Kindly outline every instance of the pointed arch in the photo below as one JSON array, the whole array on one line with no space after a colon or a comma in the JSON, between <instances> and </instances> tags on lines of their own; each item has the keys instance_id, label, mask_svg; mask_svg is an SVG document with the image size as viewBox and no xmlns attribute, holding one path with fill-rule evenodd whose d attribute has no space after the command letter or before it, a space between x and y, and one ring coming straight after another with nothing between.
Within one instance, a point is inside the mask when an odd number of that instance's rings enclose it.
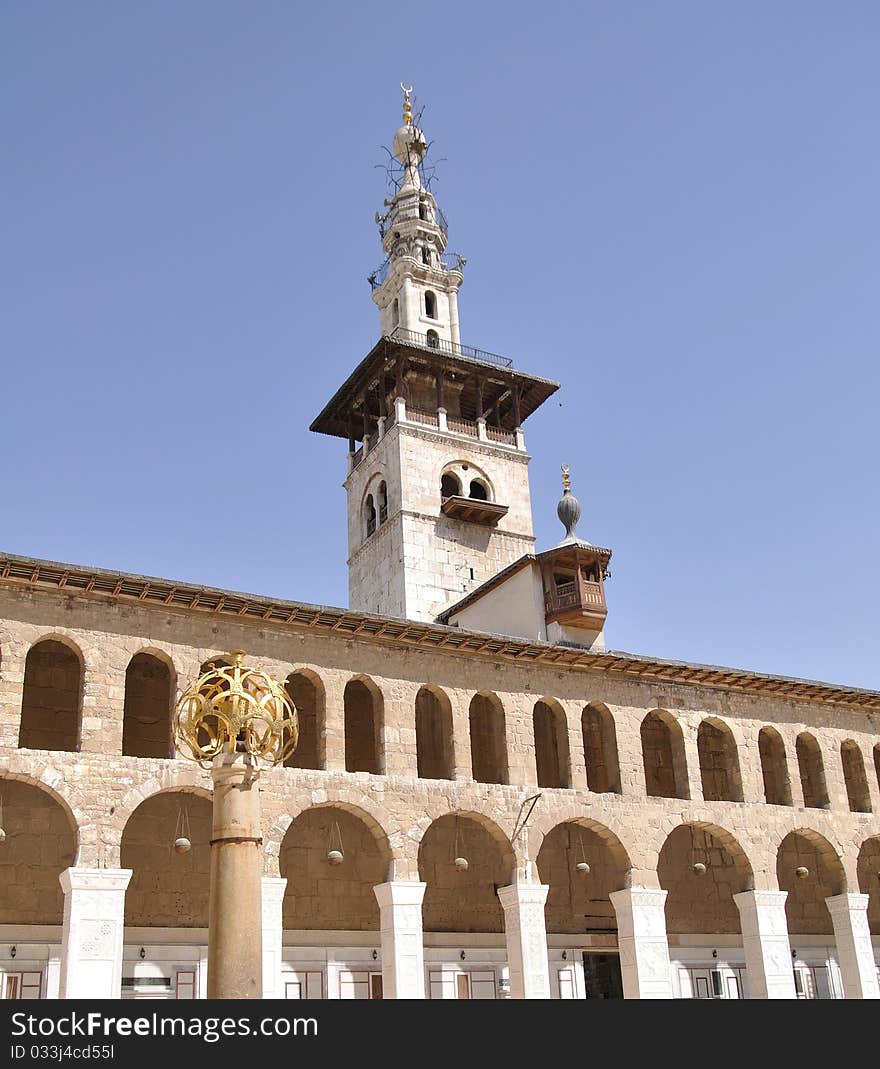
<instances>
[{"instance_id":1,"label":"pointed arch","mask_svg":"<svg viewBox=\"0 0 880 1069\"><path fill-rule=\"evenodd\" d=\"M847 888L846 876L839 852L824 836L811 829L799 828L789 833L782 841L777 852L777 877L779 888L788 892L785 907L789 933L833 936L833 925L825 899L845 892Z\"/></svg>"}]
</instances>

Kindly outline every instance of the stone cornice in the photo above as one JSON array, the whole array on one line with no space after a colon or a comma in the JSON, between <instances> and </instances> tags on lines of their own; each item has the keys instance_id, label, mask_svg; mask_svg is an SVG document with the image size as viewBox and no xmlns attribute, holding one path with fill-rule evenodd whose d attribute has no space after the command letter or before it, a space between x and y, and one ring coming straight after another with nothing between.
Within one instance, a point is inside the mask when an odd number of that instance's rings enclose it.
<instances>
[{"instance_id":1,"label":"stone cornice","mask_svg":"<svg viewBox=\"0 0 880 1069\"><path fill-rule=\"evenodd\" d=\"M668 684L681 684L812 703L846 705L880 712L880 691L721 667L662 660L616 651L592 652L584 649L523 641L445 626L388 618L331 607L312 605L162 579L0 553L0 588L63 594L115 601L121 604L153 606L280 625L321 634L355 637L363 641L443 651L458 655L604 674L621 679Z\"/></svg>"}]
</instances>

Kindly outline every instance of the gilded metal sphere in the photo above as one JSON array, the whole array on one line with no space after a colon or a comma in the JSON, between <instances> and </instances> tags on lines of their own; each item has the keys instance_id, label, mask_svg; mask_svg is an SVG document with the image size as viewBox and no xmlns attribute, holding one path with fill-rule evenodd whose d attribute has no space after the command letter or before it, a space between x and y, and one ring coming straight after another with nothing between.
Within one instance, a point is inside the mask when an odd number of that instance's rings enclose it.
<instances>
[{"instance_id":1,"label":"gilded metal sphere","mask_svg":"<svg viewBox=\"0 0 880 1069\"><path fill-rule=\"evenodd\" d=\"M243 665L244 651L233 651L229 656L233 663L213 665L182 693L175 715L175 739L178 751L209 769L214 758L223 753L247 753L259 764L279 765L295 750L298 740L298 720L296 712L285 689L260 668L250 668Z\"/></svg>"},{"instance_id":2,"label":"gilded metal sphere","mask_svg":"<svg viewBox=\"0 0 880 1069\"><path fill-rule=\"evenodd\" d=\"M806 879L809 875L809 869L804 866L798 866L795 870L795 874L797 878L802 879Z\"/></svg>"},{"instance_id":3,"label":"gilded metal sphere","mask_svg":"<svg viewBox=\"0 0 880 1069\"><path fill-rule=\"evenodd\" d=\"M465 871L468 869L469 865L468 859L463 857L456 857L453 862L456 869L460 871Z\"/></svg>"},{"instance_id":4,"label":"gilded metal sphere","mask_svg":"<svg viewBox=\"0 0 880 1069\"><path fill-rule=\"evenodd\" d=\"M700 877L705 875L707 871L707 867L704 863L700 862L693 863L693 871L696 876Z\"/></svg>"},{"instance_id":5,"label":"gilded metal sphere","mask_svg":"<svg viewBox=\"0 0 880 1069\"><path fill-rule=\"evenodd\" d=\"M173 848L176 853L182 855L188 853L192 848L192 844L190 839L184 836L181 836L174 841Z\"/></svg>"},{"instance_id":6,"label":"gilded metal sphere","mask_svg":"<svg viewBox=\"0 0 880 1069\"><path fill-rule=\"evenodd\" d=\"M326 859L331 866L337 866L343 863L344 857L342 850L332 849L327 852Z\"/></svg>"}]
</instances>

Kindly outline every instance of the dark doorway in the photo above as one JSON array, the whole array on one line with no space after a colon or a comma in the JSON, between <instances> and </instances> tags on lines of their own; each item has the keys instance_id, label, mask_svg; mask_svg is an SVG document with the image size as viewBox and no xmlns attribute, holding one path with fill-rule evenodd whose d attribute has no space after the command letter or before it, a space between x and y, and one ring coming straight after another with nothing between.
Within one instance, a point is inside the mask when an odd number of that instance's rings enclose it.
<instances>
[{"instance_id":1,"label":"dark doorway","mask_svg":"<svg viewBox=\"0 0 880 1069\"><path fill-rule=\"evenodd\" d=\"M619 955L615 954L599 954L584 952L583 956L585 985L585 999L623 999L622 979Z\"/></svg>"}]
</instances>

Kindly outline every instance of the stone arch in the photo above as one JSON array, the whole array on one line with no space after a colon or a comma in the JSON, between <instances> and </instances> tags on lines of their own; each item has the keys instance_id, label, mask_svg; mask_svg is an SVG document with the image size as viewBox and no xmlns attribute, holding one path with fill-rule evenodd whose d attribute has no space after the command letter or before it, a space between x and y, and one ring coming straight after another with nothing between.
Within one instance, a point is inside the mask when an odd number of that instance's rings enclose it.
<instances>
[{"instance_id":1,"label":"stone arch","mask_svg":"<svg viewBox=\"0 0 880 1069\"><path fill-rule=\"evenodd\" d=\"M549 788L566 788L570 786L570 767L567 722L565 713L558 701L546 696L535 703L533 710L533 734L536 768L537 786Z\"/></svg>"},{"instance_id":2,"label":"stone arch","mask_svg":"<svg viewBox=\"0 0 880 1069\"><path fill-rule=\"evenodd\" d=\"M427 685L420 688L415 698L415 714L417 765L417 773L420 778L450 780L454 778L453 725L451 702L445 691L435 685Z\"/></svg>"},{"instance_id":3,"label":"stone arch","mask_svg":"<svg viewBox=\"0 0 880 1069\"><path fill-rule=\"evenodd\" d=\"M868 913L868 921L870 933L874 936L880 936L880 835L874 835L863 842L859 851L857 862L858 891L869 896Z\"/></svg>"},{"instance_id":4,"label":"stone arch","mask_svg":"<svg viewBox=\"0 0 880 1069\"><path fill-rule=\"evenodd\" d=\"M656 797L689 798L689 790L683 733L678 721L666 710L656 709L649 712L642 721L640 730L647 794Z\"/></svg>"},{"instance_id":5,"label":"stone arch","mask_svg":"<svg viewBox=\"0 0 880 1069\"><path fill-rule=\"evenodd\" d=\"M805 807L827 809L830 803L827 788L821 750L815 736L808 732L802 732L796 738L796 753Z\"/></svg>"},{"instance_id":6,"label":"stone arch","mask_svg":"<svg viewBox=\"0 0 880 1069\"><path fill-rule=\"evenodd\" d=\"M363 810L352 804L328 801L302 810L289 821L279 847L279 869L281 876L287 879L283 904L284 928L298 930L366 931L379 929L379 910L373 887L390 879L392 859L390 843L373 818Z\"/></svg>"},{"instance_id":7,"label":"stone arch","mask_svg":"<svg viewBox=\"0 0 880 1069\"><path fill-rule=\"evenodd\" d=\"M504 932L504 914L497 892L499 888L510 884L515 877L516 861L511 842L497 824L481 814L470 811L455 811L438 817L428 826L418 846L418 878L427 884L423 905L423 928L429 932ZM467 862L465 869L456 865L455 858L464 858Z\"/></svg>"},{"instance_id":8,"label":"stone arch","mask_svg":"<svg viewBox=\"0 0 880 1069\"><path fill-rule=\"evenodd\" d=\"M771 726L763 726L759 733L758 744L764 790L764 796L766 804L791 806L793 801L784 740L779 732Z\"/></svg>"},{"instance_id":9,"label":"stone arch","mask_svg":"<svg viewBox=\"0 0 880 1069\"><path fill-rule=\"evenodd\" d=\"M284 686L297 712L299 736L296 750L284 760L284 766L305 769L324 769L326 761L326 692L320 676L313 670L302 667L289 673Z\"/></svg>"},{"instance_id":10,"label":"stone arch","mask_svg":"<svg viewBox=\"0 0 880 1069\"><path fill-rule=\"evenodd\" d=\"M122 752L124 756L147 758L170 758L174 756L172 729L176 676L171 658L159 650L148 648L139 651L132 656L126 669L124 698Z\"/></svg>"},{"instance_id":11,"label":"stone arch","mask_svg":"<svg viewBox=\"0 0 880 1069\"><path fill-rule=\"evenodd\" d=\"M547 932L555 934L578 934L595 930L609 931L617 928L616 914L610 900L610 894L629 885L631 868L630 859L620 840L610 829L588 818L579 818L558 823L544 835L536 860L536 865L541 883L549 886L545 913Z\"/></svg>"},{"instance_id":12,"label":"stone arch","mask_svg":"<svg viewBox=\"0 0 880 1069\"><path fill-rule=\"evenodd\" d=\"M424 304L426 317L432 319L437 319L437 301L436 294L430 290L426 290L424 294Z\"/></svg>"},{"instance_id":13,"label":"stone arch","mask_svg":"<svg viewBox=\"0 0 880 1069\"><path fill-rule=\"evenodd\" d=\"M841 763L850 812L870 813L872 809L868 785L862 753L858 743L851 739L846 739L841 744Z\"/></svg>"},{"instance_id":14,"label":"stone arch","mask_svg":"<svg viewBox=\"0 0 880 1069\"><path fill-rule=\"evenodd\" d=\"M469 725L472 771L472 777L476 782L504 784L508 782L509 773L505 726L505 711L500 699L494 692L480 691L472 697L469 707Z\"/></svg>"},{"instance_id":15,"label":"stone arch","mask_svg":"<svg viewBox=\"0 0 880 1069\"><path fill-rule=\"evenodd\" d=\"M581 720L584 751L588 789L595 793L621 793L619 762L615 722L613 716L607 706L600 702L592 702L584 707Z\"/></svg>"},{"instance_id":16,"label":"stone arch","mask_svg":"<svg viewBox=\"0 0 880 1069\"><path fill-rule=\"evenodd\" d=\"M213 822L211 796L204 788L194 787L160 789L139 803L125 822L120 843L120 865L133 871L125 898L125 920L129 927L206 928L208 924L208 907L210 880L210 844ZM192 844L189 852L180 854L174 850L174 841L181 836L189 838Z\"/></svg>"},{"instance_id":17,"label":"stone arch","mask_svg":"<svg viewBox=\"0 0 880 1069\"><path fill-rule=\"evenodd\" d=\"M26 656L25 663L19 742L19 748L75 752L79 749L81 737L81 721L84 678L84 659L81 648L65 635L51 634L42 636L32 644Z\"/></svg>"},{"instance_id":18,"label":"stone arch","mask_svg":"<svg viewBox=\"0 0 880 1069\"><path fill-rule=\"evenodd\" d=\"M380 775L384 770L384 706L381 689L366 675L356 675L347 682L344 692L345 769L349 772L366 772Z\"/></svg>"},{"instance_id":19,"label":"stone arch","mask_svg":"<svg viewBox=\"0 0 880 1069\"><path fill-rule=\"evenodd\" d=\"M833 926L825 900L847 891L846 875L839 851L820 833L808 828L798 828L788 833L780 844L777 853L777 880L780 889L788 892L785 908L789 933L833 936Z\"/></svg>"},{"instance_id":20,"label":"stone arch","mask_svg":"<svg viewBox=\"0 0 880 1069\"><path fill-rule=\"evenodd\" d=\"M731 833L715 824L700 821L681 824L668 835L659 853L657 870L660 886L668 891L665 909L668 932L676 934L735 934L740 932L740 917L732 895L755 888L755 881L752 863L739 842Z\"/></svg>"},{"instance_id":21,"label":"stone arch","mask_svg":"<svg viewBox=\"0 0 880 1069\"><path fill-rule=\"evenodd\" d=\"M63 916L63 894L59 879L61 873L75 864L81 831L69 805L62 797L33 777L4 773L0 778L0 796L2 802L4 841L0 847L0 924L61 925Z\"/></svg>"},{"instance_id":22,"label":"stone arch","mask_svg":"<svg viewBox=\"0 0 880 1069\"><path fill-rule=\"evenodd\" d=\"M873 746L873 760L878 789L880 791L880 741Z\"/></svg>"},{"instance_id":23,"label":"stone arch","mask_svg":"<svg viewBox=\"0 0 880 1069\"><path fill-rule=\"evenodd\" d=\"M697 745L704 801L743 801L743 789L736 742L730 727L719 718L706 718L700 723L697 736Z\"/></svg>"}]
</instances>

